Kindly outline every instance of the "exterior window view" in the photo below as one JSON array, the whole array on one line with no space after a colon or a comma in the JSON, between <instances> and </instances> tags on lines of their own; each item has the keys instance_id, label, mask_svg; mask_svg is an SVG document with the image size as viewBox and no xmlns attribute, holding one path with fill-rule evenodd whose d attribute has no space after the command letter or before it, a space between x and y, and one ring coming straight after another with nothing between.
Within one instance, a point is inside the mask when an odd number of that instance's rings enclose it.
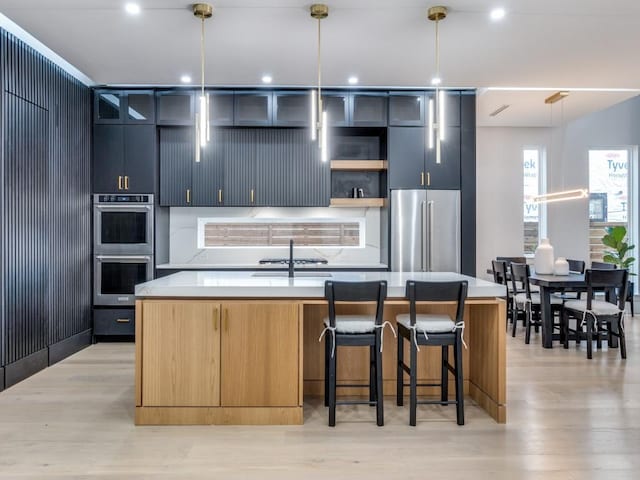
<instances>
[{"instance_id":1,"label":"exterior window view","mask_svg":"<svg viewBox=\"0 0 640 480\"><path fill-rule=\"evenodd\" d=\"M0 0L0 480L235 479L281 480L435 478L493 480L639 479L640 329L638 318L640 87L640 8L637 0L562 2L456 0L441 5L412 0L311 3L295 0L144 1Z\"/></svg>"}]
</instances>

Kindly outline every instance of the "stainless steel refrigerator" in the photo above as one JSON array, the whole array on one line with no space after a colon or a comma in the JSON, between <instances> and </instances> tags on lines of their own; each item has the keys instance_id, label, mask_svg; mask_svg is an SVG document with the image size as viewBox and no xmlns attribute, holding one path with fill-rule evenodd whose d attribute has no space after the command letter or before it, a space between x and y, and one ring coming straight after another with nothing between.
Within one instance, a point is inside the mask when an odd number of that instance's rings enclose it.
<instances>
[{"instance_id":1,"label":"stainless steel refrigerator","mask_svg":"<svg viewBox=\"0 0 640 480\"><path fill-rule=\"evenodd\" d=\"M391 190L391 271L443 271L460 272L461 267L460 236L460 192L456 190Z\"/></svg>"}]
</instances>

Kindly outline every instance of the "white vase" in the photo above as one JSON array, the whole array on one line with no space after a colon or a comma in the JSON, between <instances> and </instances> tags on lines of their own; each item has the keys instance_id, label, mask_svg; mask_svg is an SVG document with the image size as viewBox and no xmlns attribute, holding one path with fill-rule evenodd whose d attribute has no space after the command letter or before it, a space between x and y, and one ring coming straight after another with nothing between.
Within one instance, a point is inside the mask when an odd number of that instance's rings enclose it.
<instances>
[{"instance_id":1,"label":"white vase","mask_svg":"<svg viewBox=\"0 0 640 480\"><path fill-rule=\"evenodd\" d=\"M569 265L566 259L562 257L558 257L554 263L554 273L555 275L564 276L569 275Z\"/></svg>"},{"instance_id":2,"label":"white vase","mask_svg":"<svg viewBox=\"0 0 640 480\"><path fill-rule=\"evenodd\" d=\"M537 248L536 247L534 265L535 273L540 274L553 274L554 268L554 251L547 238L543 238Z\"/></svg>"}]
</instances>

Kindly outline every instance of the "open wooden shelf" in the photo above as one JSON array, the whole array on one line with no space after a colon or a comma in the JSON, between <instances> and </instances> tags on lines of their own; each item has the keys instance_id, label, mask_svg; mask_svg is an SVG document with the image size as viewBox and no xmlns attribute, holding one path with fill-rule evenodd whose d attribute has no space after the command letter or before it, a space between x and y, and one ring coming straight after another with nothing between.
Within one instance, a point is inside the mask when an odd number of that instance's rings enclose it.
<instances>
[{"instance_id":1,"label":"open wooden shelf","mask_svg":"<svg viewBox=\"0 0 640 480\"><path fill-rule=\"evenodd\" d=\"M330 206L333 207L383 207L385 203L385 198L379 198L372 197L368 198L330 198Z\"/></svg>"},{"instance_id":2,"label":"open wooden shelf","mask_svg":"<svg viewBox=\"0 0 640 480\"><path fill-rule=\"evenodd\" d=\"M388 162L385 160L331 160L331 169L334 170L366 171L376 171L387 170L388 166Z\"/></svg>"}]
</instances>

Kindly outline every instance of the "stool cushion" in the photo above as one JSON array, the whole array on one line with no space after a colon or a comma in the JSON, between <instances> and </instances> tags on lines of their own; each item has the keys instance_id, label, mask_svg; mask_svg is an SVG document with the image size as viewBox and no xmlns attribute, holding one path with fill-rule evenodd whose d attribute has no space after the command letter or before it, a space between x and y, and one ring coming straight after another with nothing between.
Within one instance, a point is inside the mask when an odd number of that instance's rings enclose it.
<instances>
[{"instance_id":1,"label":"stool cushion","mask_svg":"<svg viewBox=\"0 0 640 480\"><path fill-rule=\"evenodd\" d=\"M455 323L447 314L416 314L416 328L418 332L435 333L453 332L455 329ZM397 323L401 324L407 328L411 326L410 314L401 314L396 317Z\"/></svg>"},{"instance_id":2,"label":"stool cushion","mask_svg":"<svg viewBox=\"0 0 640 480\"><path fill-rule=\"evenodd\" d=\"M619 311L618 305L610 303L605 301L597 300L592 300L592 311L597 315L617 315ZM587 300L571 300L564 303L566 309L582 312L587 310Z\"/></svg>"},{"instance_id":3,"label":"stool cushion","mask_svg":"<svg viewBox=\"0 0 640 480\"><path fill-rule=\"evenodd\" d=\"M373 333L375 330L375 316L359 315L336 315L336 333L356 334L361 333ZM324 317L324 324L326 328L331 325L328 317Z\"/></svg>"},{"instance_id":4,"label":"stool cushion","mask_svg":"<svg viewBox=\"0 0 640 480\"><path fill-rule=\"evenodd\" d=\"M525 293L520 293L515 296L515 300L518 305L525 305L527 298ZM532 304L539 305L541 304L540 297L540 293L531 293L531 300ZM550 298L550 303L553 305L562 305L563 301L561 298L552 295Z\"/></svg>"}]
</instances>

